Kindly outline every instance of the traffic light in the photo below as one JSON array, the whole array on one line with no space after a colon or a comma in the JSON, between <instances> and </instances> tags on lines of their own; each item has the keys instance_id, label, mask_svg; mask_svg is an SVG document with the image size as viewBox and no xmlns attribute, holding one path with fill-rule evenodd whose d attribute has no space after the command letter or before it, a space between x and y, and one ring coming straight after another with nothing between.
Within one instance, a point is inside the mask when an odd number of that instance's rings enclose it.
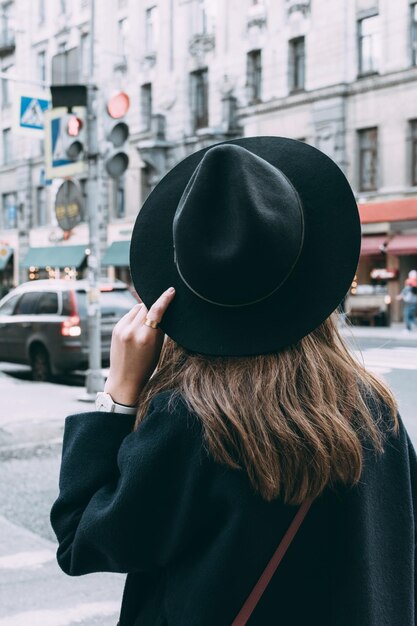
<instances>
[{"instance_id":1,"label":"traffic light","mask_svg":"<svg viewBox=\"0 0 417 626\"><path fill-rule=\"evenodd\" d=\"M124 92L118 92L110 97L106 105L105 137L109 145L109 148L105 158L105 168L110 177L117 179L125 172L129 164L129 157L127 153L128 147L126 143L129 137L129 127L124 119L130 107L130 100L128 95Z\"/></svg>"},{"instance_id":2,"label":"traffic light","mask_svg":"<svg viewBox=\"0 0 417 626\"><path fill-rule=\"evenodd\" d=\"M86 115L86 111L85 107L76 107L76 110L73 110L65 115L62 121L62 149L66 157L72 161L78 161L79 159L83 159L86 148L86 126L85 121Z\"/></svg>"}]
</instances>

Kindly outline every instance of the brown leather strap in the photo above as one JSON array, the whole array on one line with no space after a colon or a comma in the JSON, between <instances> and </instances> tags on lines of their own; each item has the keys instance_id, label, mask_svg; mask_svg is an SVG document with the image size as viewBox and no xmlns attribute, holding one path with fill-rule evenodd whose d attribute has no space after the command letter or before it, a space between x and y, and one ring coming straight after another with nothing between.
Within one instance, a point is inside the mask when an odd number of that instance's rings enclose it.
<instances>
[{"instance_id":1,"label":"brown leather strap","mask_svg":"<svg viewBox=\"0 0 417 626\"><path fill-rule=\"evenodd\" d=\"M239 613L233 622L231 626L245 626L273 576L286 552L303 521L312 503L311 498L301 505L283 538L275 552L255 586L242 607Z\"/></svg>"}]
</instances>

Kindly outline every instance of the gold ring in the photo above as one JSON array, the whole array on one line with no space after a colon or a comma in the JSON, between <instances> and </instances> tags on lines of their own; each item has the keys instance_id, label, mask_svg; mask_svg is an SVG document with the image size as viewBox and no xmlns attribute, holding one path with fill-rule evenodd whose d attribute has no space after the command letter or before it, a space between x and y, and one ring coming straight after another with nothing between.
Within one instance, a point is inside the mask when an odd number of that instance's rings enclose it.
<instances>
[{"instance_id":1,"label":"gold ring","mask_svg":"<svg viewBox=\"0 0 417 626\"><path fill-rule=\"evenodd\" d=\"M158 327L158 322L157 322L154 320L152 320L147 317L146 318L144 324L149 327L155 329L159 328Z\"/></svg>"}]
</instances>

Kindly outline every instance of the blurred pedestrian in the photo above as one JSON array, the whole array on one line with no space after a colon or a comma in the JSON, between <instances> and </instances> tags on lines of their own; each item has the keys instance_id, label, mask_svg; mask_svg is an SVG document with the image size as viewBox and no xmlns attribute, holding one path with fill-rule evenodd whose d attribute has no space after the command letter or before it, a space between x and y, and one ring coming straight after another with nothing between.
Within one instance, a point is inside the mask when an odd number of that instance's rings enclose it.
<instances>
[{"instance_id":1,"label":"blurred pedestrian","mask_svg":"<svg viewBox=\"0 0 417 626\"><path fill-rule=\"evenodd\" d=\"M102 571L128 573L120 618L120 626L242 626L250 619L250 625L414 626L417 483L416 457L389 389L359 364L350 354L338 332L333 314L354 279L360 248L360 226L355 198L342 172L327 156L305 143L277 137L259 137L226 142L189 156L164 177L148 198L137 219L131 242L131 272L135 288L143 300L116 325L112 340L110 369L104 392L98 395L97 411L68 417L65 429L59 494L50 516L59 542L58 563L70 576Z\"/></svg>"},{"instance_id":2,"label":"blurred pedestrian","mask_svg":"<svg viewBox=\"0 0 417 626\"><path fill-rule=\"evenodd\" d=\"M417 273L415 270L411 270L408 275L404 287L401 292L396 298L403 301L403 315L406 331L412 331L413 324L417 324L416 313L417 315Z\"/></svg>"}]
</instances>

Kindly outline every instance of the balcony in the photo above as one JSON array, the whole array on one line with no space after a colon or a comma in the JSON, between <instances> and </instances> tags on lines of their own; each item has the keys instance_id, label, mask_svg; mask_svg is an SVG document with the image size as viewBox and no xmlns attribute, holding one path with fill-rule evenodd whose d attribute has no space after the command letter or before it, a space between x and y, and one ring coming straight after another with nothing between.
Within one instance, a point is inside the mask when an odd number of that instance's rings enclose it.
<instances>
[{"instance_id":1,"label":"balcony","mask_svg":"<svg viewBox=\"0 0 417 626\"><path fill-rule=\"evenodd\" d=\"M189 52L193 57L203 57L207 53L211 52L215 47L215 36L211 33L204 32L200 33L196 33L190 38L188 46Z\"/></svg>"},{"instance_id":2,"label":"balcony","mask_svg":"<svg viewBox=\"0 0 417 626\"><path fill-rule=\"evenodd\" d=\"M147 50L141 59L141 66L142 70L146 71L151 69L155 66L157 59L157 54L156 50Z\"/></svg>"},{"instance_id":3,"label":"balcony","mask_svg":"<svg viewBox=\"0 0 417 626\"><path fill-rule=\"evenodd\" d=\"M248 11L247 16L247 30L254 28L262 29L266 27L267 21L267 14L265 5L263 3L259 3L251 6Z\"/></svg>"},{"instance_id":4,"label":"balcony","mask_svg":"<svg viewBox=\"0 0 417 626\"><path fill-rule=\"evenodd\" d=\"M0 30L0 59L14 52L16 46L15 37L15 32L10 29Z\"/></svg>"},{"instance_id":5,"label":"balcony","mask_svg":"<svg viewBox=\"0 0 417 626\"><path fill-rule=\"evenodd\" d=\"M286 5L288 17L296 13L301 13L305 18L310 12L310 0L286 0Z\"/></svg>"}]
</instances>

